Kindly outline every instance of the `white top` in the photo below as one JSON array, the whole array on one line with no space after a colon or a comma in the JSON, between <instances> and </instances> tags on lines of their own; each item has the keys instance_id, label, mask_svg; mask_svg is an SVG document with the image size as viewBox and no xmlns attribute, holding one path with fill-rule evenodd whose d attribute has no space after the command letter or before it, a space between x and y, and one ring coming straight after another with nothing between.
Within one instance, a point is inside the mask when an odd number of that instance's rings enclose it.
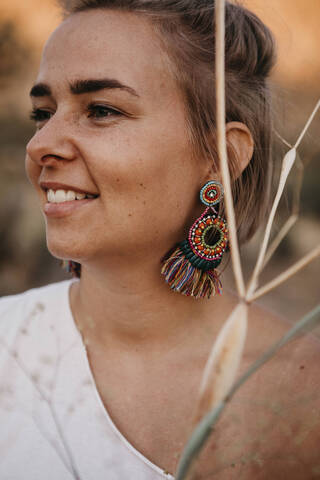
<instances>
[{"instance_id":1,"label":"white top","mask_svg":"<svg viewBox=\"0 0 320 480\"><path fill-rule=\"evenodd\" d=\"M72 279L28 291L22 294L4 297L0 301L0 480L7 480L128 480L148 480L173 479L172 475L166 473L147 459L128 442L113 423L100 398L90 368L85 347L73 319L69 303L69 287L71 282L79 280Z\"/></svg>"}]
</instances>

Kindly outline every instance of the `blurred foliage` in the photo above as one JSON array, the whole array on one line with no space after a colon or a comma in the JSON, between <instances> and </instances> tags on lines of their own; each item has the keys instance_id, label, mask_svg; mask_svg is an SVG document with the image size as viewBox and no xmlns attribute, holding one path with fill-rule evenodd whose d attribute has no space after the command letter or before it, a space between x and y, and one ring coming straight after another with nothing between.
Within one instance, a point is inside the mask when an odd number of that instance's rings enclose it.
<instances>
[{"instance_id":1,"label":"blurred foliage","mask_svg":"<svg viewBox=\"0 0 320 480\"><path fill-rule=\"evenodd\" d=\"M19 104L15 100L15 91L30 71L35 71L36 67L33 62L32 47L28 42L23 42L13 21L7 21L0 23L0 87L2 91L0 118L0 189L1 193L0 214L0 295L21 291L31 286L44 284L49 282L51 278L50 272L52 267L54 279L59 271L59 267L56 260L52 258L47 250L41 216L36 210L36 200L25 174L24 161L26 144L33 134L34 126L27 118L26 112L19 108Z\"/></svg>"},{"instance_id":2,"label":"blurred foliage","mask_svg":"<svg viewBox=\"0 0 320 480\"><path fill-rule=\"evenodd\" d=\"M20 41L16 31L16 27L13 22L8 20L0 24L0 56L1 60L0 65L0 88L6 88L11 78L15 75L19 75L23 70L24 65L30 60L30 49Z\"/></svg>"}]
</instances>

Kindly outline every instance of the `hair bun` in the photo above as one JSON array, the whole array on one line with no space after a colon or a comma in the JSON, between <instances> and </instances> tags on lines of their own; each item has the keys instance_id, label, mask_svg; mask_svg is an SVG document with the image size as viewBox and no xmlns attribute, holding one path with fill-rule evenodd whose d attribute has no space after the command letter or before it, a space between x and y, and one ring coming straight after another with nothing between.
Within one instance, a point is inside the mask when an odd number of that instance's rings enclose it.
<instances>
[{"instance_id":1,"label":"hair bun","mask_svg":"<svg viewBox=\"0 0 320 480\"><path fill-rule=\"evenodd\" d=\"M276 50L274 37L270 31L254 13L239 5L234 5L227 2L226 9L226 71L235 71L241 73L247 77L258 77L263 78L268 76L276 60Z\"/></svg>"}]
</instances>

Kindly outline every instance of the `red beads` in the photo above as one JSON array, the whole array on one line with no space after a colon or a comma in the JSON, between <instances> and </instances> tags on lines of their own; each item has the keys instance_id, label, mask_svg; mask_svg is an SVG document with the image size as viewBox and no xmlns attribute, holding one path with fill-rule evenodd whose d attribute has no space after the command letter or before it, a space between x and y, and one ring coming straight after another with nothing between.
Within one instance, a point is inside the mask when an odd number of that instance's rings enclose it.
<instances>
[{"instance_id":1,"label":"red beads","mask_svg":"<svg viewBox=\"0 0 320 480\"><path fill-rule=\"evenodd\" d=\"M217 181L208 181L201 190L200 194L200 198L203 203L208 206L213 206L219 203L221 200L223 196L223 186Z\"/></svg>"},{"instance_id":2,"label":"red beads","mask_svg":"<svg viewBox=\"0 0 320 480\"><path fill-rule=\"evenodd\" d=\"M227 244L226 225L223 219L215 214L210 212L209 206L204 213L194 224L191 228L189 234L189 242L193 251L197 256L207 260L216 260L221 258L225 249ZM212 244L206 243L215 238L217 238L216 243Z\"/></svg>"}]
</instances>

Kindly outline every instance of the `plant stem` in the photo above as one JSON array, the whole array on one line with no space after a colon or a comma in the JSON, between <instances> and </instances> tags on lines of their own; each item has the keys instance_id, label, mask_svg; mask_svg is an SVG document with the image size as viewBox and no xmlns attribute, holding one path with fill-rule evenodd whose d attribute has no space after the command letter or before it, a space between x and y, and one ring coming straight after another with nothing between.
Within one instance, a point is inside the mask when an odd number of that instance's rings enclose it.
<instances>
[{"instance_id":1,"label":"plant stem","mask_svg":"<svg viewBox=\"0 0 320 480\"><path fill-rule=\"evenodd\" d=\"M215 69L216 75L217 121L217 142L222 181L224 188L226 212L227 216L229 232L231 256L236 285L239 297L244 299L245 293L245 288L239 250L237 235L237 231L231 186L230 174L229 170L226 143L225 100L225 0L217 0L215 8L216 47Z\"/></svg>"},{"instance_id":2,"label":"plant stem","mask_svg":"<svg viewBox=\"0 0 320 480\"><path fill-rule=\"evenodd\" d=\"M296 273L304 267L310 263L320 255L320 245L314 248L314 249L293 265L277 277L259 289L255 291L252 295L248 297L247 301L251 302L257 299L266 294L294 275Z\"/></svg>"}]
</instances>

